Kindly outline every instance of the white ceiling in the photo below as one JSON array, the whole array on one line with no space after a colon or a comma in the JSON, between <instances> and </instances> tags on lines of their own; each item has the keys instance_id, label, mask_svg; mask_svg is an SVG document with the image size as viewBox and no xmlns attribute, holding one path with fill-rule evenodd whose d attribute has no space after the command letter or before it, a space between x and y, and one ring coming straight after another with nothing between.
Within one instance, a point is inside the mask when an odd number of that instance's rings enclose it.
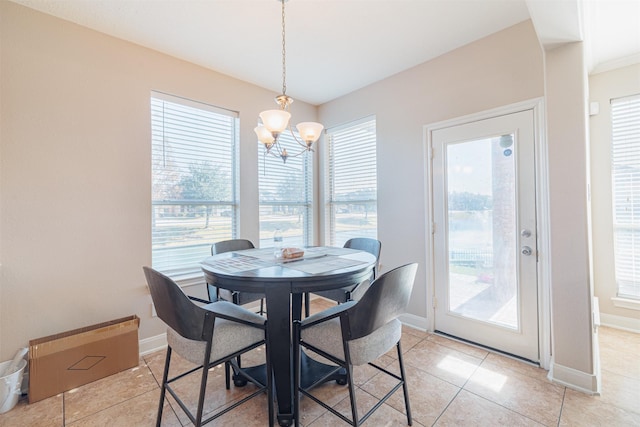
<instances>
[{"instance_id":1,"label":"white ceiling","mask_svg":"<svg viewBox=\"0 0 640 427\"><path fill-rule=\"evenodd\" d=\"M614 63L640 62L640 0L291 0L286 2L287 95L314 104L321 104L438 56L490 34L531 18L542 42L548 49L564 41L586 40L589 70L604 69ZM282 88L281 43L281 3L277 0L11 0L17 3L200 65L280 93Z\"/></svg>"}]
</instances>

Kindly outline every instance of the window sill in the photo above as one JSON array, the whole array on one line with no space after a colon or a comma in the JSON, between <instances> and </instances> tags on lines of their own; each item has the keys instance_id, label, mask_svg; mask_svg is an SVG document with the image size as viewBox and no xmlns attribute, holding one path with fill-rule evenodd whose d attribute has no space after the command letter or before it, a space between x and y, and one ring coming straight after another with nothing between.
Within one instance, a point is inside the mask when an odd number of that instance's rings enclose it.
<instances>
[{"instance_id":1,"label":"window sill","mask_svg":"<svg viewBox=\"0 0 640 427\"><path fill-rule=\"evenodd\" d=\"M179 275L173 276L172 279L182 288L196 285L200 285L204 286L205 280L202 272L194 272L192 273L187 273Z\"/></svg>"},{"instance_id":2,"label":"window sill","mask_svg":"<svg viewBox=\"0 0 640 427\"><path fill-rule=\"evenodd\" d=\"M632 299L613 297L615 298L611 298L611 300L616 307L624 308L634 310L639 310L640 312L640 301L638 300L632 300Z\"/></svg>"}]
</instances>

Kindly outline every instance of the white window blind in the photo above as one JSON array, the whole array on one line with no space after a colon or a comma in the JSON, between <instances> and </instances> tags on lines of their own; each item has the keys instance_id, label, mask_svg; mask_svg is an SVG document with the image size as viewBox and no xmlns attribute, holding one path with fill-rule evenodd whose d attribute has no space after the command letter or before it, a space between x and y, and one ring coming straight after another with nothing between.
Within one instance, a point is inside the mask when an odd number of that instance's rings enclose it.
<instances>
[{"instance_id":1,"label":"white window blind","mask_svg":"<svg viewBox=\"0 0 640 427\"><path fill-rule=\"evenodd\" d=\"M238 119L236 113L208 105L152 91L151 100L152 153L152 264L154 268L166 274L174 276L201 274L200 262L210 254L210 245L215 242L236 237L236 155Z\"/></svg>"},{"instance_id":2,"label":"white window blind","mask_svg":"<svg viewBox=\"0 0 640 427\"><path fill-rule=\"evenodd\" d=\"M355 237L364 237L377 238L377 172L376 149L376 119L370 117L365 119L327 130L326 146L328 150L327 197L326 209L327 227L326 240L330 245L341 246L349 239Z\"/></svg>"},{"instance_id":3,"label":"white window blind","mask_svg":"<svg viewBox=\"0 0 640 427\"><path fill-rule=\"evenodd\" d=\"M304 153L294 156L301 148L287 130L278 137L281 145L291 155L284 163L281 158L264 154L264 146L259 143L259 173L260 247L273 247L273 235L276 229L280 229L283 239L283 246L306 246L312 244L312 203L313 199L312 178L312 159L313 153Z\"/></svg>"},{"instance_id":4,"label":"white window blind","mask_svg":"<svg viewBox=\"0 0 640 427\"><path fill-rule=\"evenodd\" d=\"M640 299L640 95L612 100L612 168L615 258L615 266L618 297L636 299Z\"/></svg>"}]
</instances>

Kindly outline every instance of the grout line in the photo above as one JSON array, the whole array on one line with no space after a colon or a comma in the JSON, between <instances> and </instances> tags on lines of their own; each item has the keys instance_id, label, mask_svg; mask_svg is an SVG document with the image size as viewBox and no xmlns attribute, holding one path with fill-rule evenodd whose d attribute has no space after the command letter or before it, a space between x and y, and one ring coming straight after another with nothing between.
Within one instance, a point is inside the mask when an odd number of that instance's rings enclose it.
<instances>
[{"instance_id":1,"label":"grout line","mask_svg":"<svg viewBox=\"0 0 640 427\"><path fill-rule=\"evenodd\" d=\"M562 418L562 413L564 408L564 404L566 396L567 387L564 387L563 395L560 409L558 417L557 425L558 427L560 426L560 422Z\"/></svg>"}]
</instances>

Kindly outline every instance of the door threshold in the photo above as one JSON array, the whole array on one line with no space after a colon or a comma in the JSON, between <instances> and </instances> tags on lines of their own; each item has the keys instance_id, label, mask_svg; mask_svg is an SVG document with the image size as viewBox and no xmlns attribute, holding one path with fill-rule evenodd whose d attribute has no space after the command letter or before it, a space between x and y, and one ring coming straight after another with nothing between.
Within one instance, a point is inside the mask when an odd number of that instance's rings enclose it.
<instances>
[{"instance_id":1,"label":"door threshold","mask_svg":"<svg viewBox=\"0 0 640 427\"><path fill-rule=\"evenodd\" d=\"M438 330L434 330L434 334L459 342L478 348L482 349L519 361L523 362L536 367L540 367L539 361L535 361L510 353L491 347L487 346L468 340L454 336Z\"/></svg>"}]
</instances>

